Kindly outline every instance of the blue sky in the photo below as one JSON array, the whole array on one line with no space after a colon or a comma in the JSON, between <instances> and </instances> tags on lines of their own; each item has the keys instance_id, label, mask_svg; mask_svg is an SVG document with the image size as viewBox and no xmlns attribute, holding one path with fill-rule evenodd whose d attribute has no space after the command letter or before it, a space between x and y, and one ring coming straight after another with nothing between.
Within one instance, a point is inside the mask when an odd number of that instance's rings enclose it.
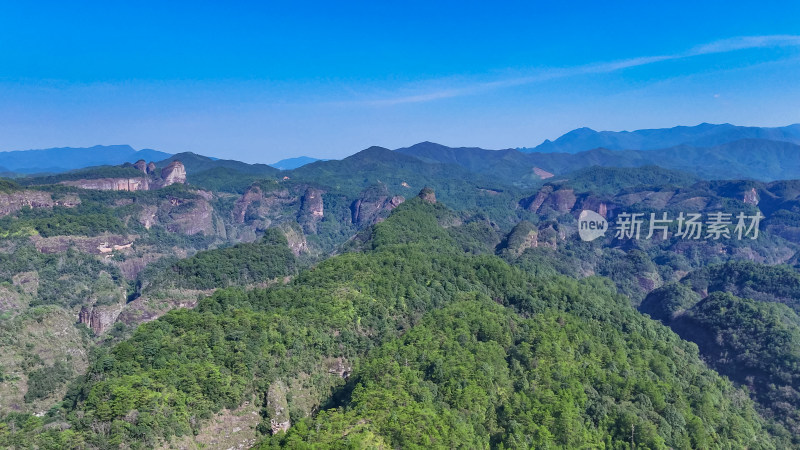
<instances>
[{"instance_id":1,"label":"blue sky","mask_svg":"<svg viewBox=\"0 0 800 450\"><path fill-rule=\"evenodd\" d=\"M778 126L800 122L800 8L799 2L485 2L324 2L240 3L182 2L26 3L0 1L0 150L121 143L171 152L187 151L254 162L269 162L300 155L337 159L374 144L394 148L428 140L454 146L497 148L533 146L578 127L617 130L728 122L743 125Z\"/></svg>"}]
</instances>

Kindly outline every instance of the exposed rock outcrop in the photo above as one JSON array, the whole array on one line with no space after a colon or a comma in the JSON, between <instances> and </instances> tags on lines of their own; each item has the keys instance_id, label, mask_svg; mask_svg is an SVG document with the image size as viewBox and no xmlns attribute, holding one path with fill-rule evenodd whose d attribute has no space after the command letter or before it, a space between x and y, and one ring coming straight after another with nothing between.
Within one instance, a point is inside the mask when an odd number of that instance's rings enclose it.
<instances>
[{"instance_id":1,"label":"exposed rock outcrop","mask_svg":"<svg viewBox=\"0 0 800 450\"><path fill-rule=\"evenodd\" d=\"M525 209L533 212L537 212L544 202L553 191L553 186L548 185L541 188L538 193L531 197L527 199L523 199L521 203Z\"/></svg>"},{"instance_id":2,"label":"exposed rock outcrop","mask_svg":"<svg viewBox=\"0 0 800 450\"><path fill-rule=\"evenodd\" d=\"M255 202L260 202L263 198L263 193L260 187L256 186L251 186L235 203L232 213L235 221L239 223L244 223L246 218L246 214L249 207Z\"/></svg>"},{"instance_id":3,"label":"exposed rock outcrop","mask_svg":"<svg viewBox=\"0 0 800 450\"><path fill-rule=\"evenodd\" d=\"M138 215L137 219L146 229L150 229L153 225L157 223L157 218L158 207L153 205L144 205Z\"/></svg>"},{"instance_id":4,"label":"exposed rock outcrop","mask_svg":"<svg viewBox=\"0 0 800 450\"><path fill-rule=\"evenodd\" d=\"M390 195L385 185L377 185L369 188L362 192L358 199L351 204L352 220L355 225L362 227L370 225L381 221L387 216L389 212L406 200L401 196L390 196Z\"/></svg>"},{"instance_id":5,"label":"exposed rock outcrop","mask_svg":"<svg viewBox=\"0 0 800 450\"><path fill-rule=\"evenodd\" d=\"M39 208L50 208L58 203L53 200L50 193L30 190L21 191L6 193L0 193L0 217L7 215L14 212L18 211L24 207Z\"/></svg>"},{"instance_id":6,"label":"exposed rock outcrop","mask_svg":"<svg viewBox=\"0 0 800 450\"><path fill-rule=\"evenodd\" d=\"M281 227L284 234L287 239L289 248L296 257L309 252L308 244L304 233L297 225L287 224Z\"/></svg>"},{"instance_id":7,"label":"exposed rock outcrop","mask_svg":"<svg viewBox=\"0 0 800 450\"><path fill-rule=\"evenodd\" d=\"M142 172L142 177L118 178L105 178L85 179L62 181L60 184L86 189L101 190L124 191L140 191L157 189L178 183L183 184L186 182L186 171L184 165L179 161L174 161L162 169L160 177L156 174L156 167L154 163L145 164L145 160L140 160L133 164L133 167Z\"/></svg>"},{"instance_id":8,"label":"exposed rock outcrop","mask_svg":"<svg viewBox=\"0 0 800 450\"><path fill-rule=\"evenodd\" d=\"M757 192L755 188L751 188L751 189L745 192L743 196L743 202L747 204L758 205L759 201L759 198Z\"/></svg>"},{"instance_id":9,"label":"exposed rock outcrop","mask_svg":"<svg viewBox=\"0 0 800 450\"><path fill-rule=\"evenodd\" d=\"M522 206L532 212L545 212L548 208L560 213L567 213L571 211L577 200L576 196L573 189L569 189L563 188L555 189L550 185L545 185L536 195L522 201Z\"/></svg>"},{"instance_id":10,"label":"exposed rock outcrop","mask_svg":"<svg viewBox=\"0 0 800 450\"><path fill-rule=\"evenodd\" d=\"M301 199L301 203L300 210L298 214L298 221L303 227L304 232L309 233L316 233L317 229L317 224L324 216L324 208L322 195L323 191L309 187L305 192Z\"/></svg>"},{"instance_id":11,"label":"exposed rock outcrop","mask_svg":"<svg viewBox=\"0 0 800 450\"><path fill-rule=\"evenodd\" d=\"M31 236L30 239L38 251L48 254L58 253L63 252L70 248L74 248L85 253L98 255L103 254L100 248L110 248L112 249L116 246L122 248L136 239L138 235L126 235L104 234L99 236L60 236L42 237L38 235Z\"/></svg>"},{"instance_id":12,"label":"exposed rock outcrop","mask_svg":"<svg viewBox=\"0 0 800 450\"><path fill-rule=\"evenodd\" d=\"M94 334L99 336L112 327L118 317L123 309L124 303L105 306L83 306L79 314L78 322L86 325L92 330Z\"/></svg>"},{"instance_id":13,"label":"exposed rock outcrop","mask_svg":"<svg viewBox=\"0 0 800 450\"><path fill-rule=\"evenodd\" d=\"M253 185L236 201L233 210L233 217L235 222L242 223L254 219L269 219L279 214L284 207L292 204L298 201L298 198L290 193L286 188L273 189L265 192L259 185ZM264 227L270 224L265 222Z\"/></svg>"},{"instance_id":14,"label":"exposed rock outcrop","mask_svg":"<svg viewBox=\"0 0 800 450\"><path fill-rule=\"evenodd\" d=\"M270 420L271 431L273 435L281 432L286 432L291 426L291 421L289 415L287 396L288 388L283 381L277 380L269 386L266 396L266 406L267 414Z\"/></svg>"},{"instance_id":15,"label":"exposed rock outcrop","mask_svg":"<svg viewBox=\"0 0 800 450\"><path fill-rule=\"evenodd\" d=\"M432 203L436 203L436 198L435 193L433 189L428 187L426 187L422 189L418 195L421 199L427 202Z\"/></svg>"},{"instance_id":16,"label":"exposed rock outcrop","mask_svg":"<svg viewBox=\"0 0 800 450\"><path fill-rule=\"evenodd\" d=\"M122 191L143 191L151 189L150 182L147 178L109 178L87 179L64 181L59 184L76 187L83 189L103 190Z\"/></svg>"},{"instance_id":17,"label":"exposed rock outcrop","mask_svg":"<svg viewBox=\"0 0 800 450\"><path fill-rule=\"evenodd\" d=\"M134 167L142 172L146 174L148 173L147 168L147 163L143 160L140 159L134 163Z\"/></svg>"},{"instance_id":18,"label":"exposed rock outcrop","mask_svg":"<svg viewBox=\"0 0 800 450\"><path fill-rule=\"evenodd\" d=\"M199 297L204 297L213 293L214 289L206 290L182 289L165 289L158 291L154 297L152 297L146 293L125 305L117 320L130 326L134 326L157 319L171 310L181 308L194 308L197 304ZM146 284L143 289L147 289Z\"/></svg>"},{"instance_id":19,"label":"exposed rock outcrop","mask_svg":"<svg viewBox=\"0 0 800 450\"><path fill-rule=\"evenodd\" d=\"M168 211L169 222L165 224L167 230L189 235L202 234L209 236L219 234L225 230L218 230L214 218L214 210L212 205L203 197L191 200L171 198L162 203L161 207Z\"/></svg>"},{"instance_id":20,"label":"exposed rock outcrop","mask_svg":"<svg viewBox=\"0 0 800 450\"><path fill-rule=\"evenodd\" d=\"M227 231L224 221L216 212L211 203L214 197L212 193L205 191L194 191L192 195L177 195L164 197L157 205L151 204L142 204L138 212L134 212L129 219L137 221L148 230L156 224L162 226L169 231L190 235L201 234L208 236L219 236L223 238L227 238Z\"/></svg>"},{"instance_id":21,"label":"exposed rock outcrop","mask_svg":"<svg viewBox=\"0 0 800 450\"><path fill-rule=\"evenodd\" d=\"M609 211L616 209L616 205L606 200L601 199L590 195L582 200L581 199L580 206L579 210L589 210L597 212L601 217L608 218Z\"/></svg>"},{"instance_id":22,"label":"exposed rock outcrop","mask_svg":"<svg viewBox=\"0 0 800 450\"><path fill-rule=\"evenodd\" d=\"M174 184L184 184L186 181L186 171L184 165L179 161L174 161L162 169L161 174L162 182L160 183L160 187L165 187Z\"/></svg>"},{"instance_id":23,"label":"exposed rock outcrop","mask_svg":"<svg viewBox=\"0 0 800 450\"><path fill-rule=\"evenodd\" d=\"M71 208L77 206L81 204L81 200L79 196L72 194L66 194L55 200L55 205L60 206Z\"/></svg>"}]
</instances>

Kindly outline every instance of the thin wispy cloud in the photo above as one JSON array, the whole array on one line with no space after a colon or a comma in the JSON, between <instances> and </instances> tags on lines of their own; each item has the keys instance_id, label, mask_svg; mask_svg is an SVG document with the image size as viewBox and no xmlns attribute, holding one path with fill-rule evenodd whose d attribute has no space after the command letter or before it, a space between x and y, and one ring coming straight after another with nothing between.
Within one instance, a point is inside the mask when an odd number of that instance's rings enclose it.
<instances>
[{"instance_id":1,"label":"thin wispy cloud","mask_svg":"<svg viewBox=\"0 0 800 450\"><path fill-rule=\"evenodd\" d=\"M603 74L667 61L671 61L700 56L727 53L741 50L782 47L800 47L800 35L768 35L766 36L745 36L726 39L698 46L684 52L666 55L647 56L571 67L548 69L535 74L491 81L466 83L459 87L436 89L404 95L357 102L374 106L388 106L432 101L478 94L498 89L520 86L557 79L590 74ZM442 79L433 84L443 84Z\"/></svg>"},{"instance_id":2,"label":"thin wispy cloud","mask_svg":"<svg viewBox=\"0 0 800 450\"><path fill-rule=\"evenodd\" d=\"M722 53L740 50L759 48L777 47L796 46L800 46L800 36L794 35L769 35L765 36L749 36L737 37L718 41L697 47L683 55L684 57L718 53Z\"/></svg>"}]
</instances>

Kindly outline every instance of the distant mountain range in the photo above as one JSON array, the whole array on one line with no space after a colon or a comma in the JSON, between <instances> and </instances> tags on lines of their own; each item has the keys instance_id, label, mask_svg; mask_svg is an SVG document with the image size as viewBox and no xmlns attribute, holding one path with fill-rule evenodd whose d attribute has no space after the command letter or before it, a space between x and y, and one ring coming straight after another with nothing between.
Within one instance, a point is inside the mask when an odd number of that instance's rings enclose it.
<instances>
[{"instance_id":1,"label":"distant mountain range","mask_svg":"<svg viewBox=\"0 0 800 450\"><path fill-rule=\"evenodd\" d=\"M99 145L87 148L76 148L68 147L0 152L0 176L10 176L16 174L30 174L59 173L87 167L109 165L118 165L128 162L132 163L141 159L147 161L170 161L181 158L169 153L150 149L135 150L128 145ZM224 168L241 170L248 173L260 172L271 172L270 168L281 170L292 170L313 162L320 161L320 159L304 156L284 159L268 166L264 164L248 164L237 161L197 155L189 152L179 154L189 161L190 170L195 169Z\"/></svg>"},{"instance_id":2,"label":"distant mountain range","mask_svg":"<svg viewBox=\"0 0 800 450\"><path fill-rule=\"evenodd\" d=\"M305 156L301 156L292 158L284 159L269 165L280 170L292 170L303 166L321 160L319 159Z\"/></svg>"},{"instance_id":3,"label":"distant mountain range","mask_svg":"<svg viewBox=\"0 0 800 450\"><path fill-rule=\"evenodd\" d=\"M547 141L534 148L491 150L474 147L453 148L430 142L424 142L392 152L388 150L362 152L340 161L326 161L304 156L282 160L270 165L212 158L188 152L174 155L150 149L137 151L126 145L0 152L0 175L11 176L15 174L60 173L91 166L116 165L143 159L163 166L174 160L181 160L186 167L191 182L202 173L202 180L218 188L240 174L241 180L233 185L237 190L254 179L275 176L281 170L293 177L306 173L348 170L345 166L358 162L359 166L381 167L370 178L385 180L391 165L402 171L411 166L409 158L426 163L403 176L410 179L415 170L436 172L442 169L429 165L446 165L451 170L457 167L507 185L530 186L552 176L561 176L590 166L613 167L659 166L667 169L684 171L705 179L755 179L765 181L784 179L800 179L800 124L773 128L743 127L726 124L717 125L704 123L696 126L617 132L599 132L586 128L574 130L553 141Z\"/></svg>"},{"instance_id":4,"label":"distant mountain range","mask_svg":"<svg viewBox=\"0 0 800 450\"><path fill-rule=\"evenodd\" d=\"M99 145L88 148L54 148L35 150L27 150L0 152L0 172L13 172L22 174L41 173L57 173L91 166L108 165L117 165L142 159L149 161L159 161L171 156L171 154L150 149L136 150L127 145L115 145L105 146Z\"/></svg>"},{"instance_id":5,"label":"distant mountain range","mask_svg":"<svg viewBox=\"0 0 800 450\"><path fill-rule=\"evenodd\" d=\"M656 150L612 150L600 148L572 154L539 152L526 154L513 149L501 150L488 150L476 148L451 148L428 142L396 150L399 152L419 158L425 161L459 165L473 171L518 184L528 184L530 180L540 179L535 168L557 175L561 175L590 166L613 167L637 167L654 165L669 169L685 171L706 179L730 179L735 178L768 181L800 178L800 145L786 142L758 139L743 139L710 147L699 147L688 145L682 145Z\"/></svg>"},{"instance_id":6,"label":"distant mountain range","mask_svg":"<svg viewBox=\"0 0 800 450\"><path fill-rule=\"evenodd\" d=\"M558 153L575 153L600 148L615 150L654 150L684 145L690 145L696 147L712 147L743 139L758 139L789 142L800 145L800 123L783 127L747 127L728 124L713 124L703 123L693 127L679 126L671 128L613 132L609 131L596 131L589 128L581 128L568 132L554 141L546 140L541 144L533 148L519 148L521 152Z\"/></svg>"}]
</instances>

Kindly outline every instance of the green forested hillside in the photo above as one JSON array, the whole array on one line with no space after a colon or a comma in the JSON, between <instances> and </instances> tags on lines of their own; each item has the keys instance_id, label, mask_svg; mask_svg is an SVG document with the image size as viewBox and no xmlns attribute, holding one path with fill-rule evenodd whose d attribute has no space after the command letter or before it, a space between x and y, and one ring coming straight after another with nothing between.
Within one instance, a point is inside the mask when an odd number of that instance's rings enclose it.
<instances>
[{"instance_id":1,"label":"green forested hillside","mask_svg":"<svg viewBox=\"0 0 800 450\"><path fill-rule=\"evenodd\" d=\"M244 285L268 281L278 277L293 275L297 269L297 261L288 247L288 241L278 229L268 229L258 242L238 244L232 247L201 252L190 258L179 260L165 270L160 267L155 269L162 273L153 274L148 282L188 289L205 289L222 288L234 285Z\"/></svg>"},{"instance_id":2,"label":"green forested hillside","mask_svg":"<svg viewBox=\"0 0 800 450\"><path fill-rule=\"evenodd\" d=\"M786 266L771 266L748 261L731 261L724 264L712 265L693 272L685 279L685 283L690 286L696 291L708 293L720 291L730 292L740 296L765 301L784 303L796 312L800 314L800 274Z\"/></svg>"},{"instance_id":3,"label":"green forested hillside","mask_svg":"<svg viewBox=\"0 0 800 450\"><path fill-rule=\"evenodd\" d=\"M709 266L689 274L679 283L672 283L652 292L641 305L640 310L666 323L685 339L695 342L699 346L701 354L711 367L749 389L766 415L781 423L796 440L800 433L800 319L797 314L800 297L800 276L788 267L768 266L750 262L732 261L724 264Z\"/></svg>"},{"instance_id":4,"label":"green forested hillside","mask_svg":"<svg viewBox=\"0 0 800 450\"><path fill-rule=\"evenodd\" d=\"M639 448L701 448L719 445L747 445L768 449L773 444L752 424L760 421L752 410L734 412L746 395L693 362L695 355L660 331L644 328L630 339L608 325L555 309L546 309L529 320L492 302L490 298L464 296L453 304L430 314L401 338L383 345L360 365L344 402L335 409L330 409L265 442L261 447L303 448L318 444L339 448L375 446L413 448L628 448L631 441ZM642 346L632 342L657 332L660 344Z\"/></svg>"},{"instance_id":5,"label":"green forested hillside","mask_svg":"<svg viewBox=\"0 0 800 450\"><path fill-rule=\"evenodd\" d=\"M280 424L292 424L288 431L262 441L262 447L413 447L516 448L543 447L628 448L632 441L639 448L786 448L786 437L770 435L746 394L701 363L696 346L681 340L664 326L639 314L607 281L593 277L578 281L560 276L534 275L513 267L497 257L464 252L464 233L451 233L453 214L440 205L415 198L398 207L387 220L373 227L360 252L343 253L299 274L289 285L249 290L222 288L190 310L174 310L138 328L130 339L94 353L88 373L74 382L61 405L41 417L11 413L0 425L0 446L55 448L151 448L167 440L194 435L217 412L251 400L263 408L258 430L268 436Z\"/></svg>"},{"instance_id":6,"label":"green forested hillside","mask_svg":"<svg viewBox=\"0 0 800 450\"><path fill-rule=\"evenodd\" d=\"M580 192L591 192L595 194L613 194L618 192L622 189L640 186L689 186L698 181L697 177L687 172L665 169L657 166L649 165L644 167L628 168L594 166L579 170L565 175L567 185Z\"/></svg>"}]
</instances>

